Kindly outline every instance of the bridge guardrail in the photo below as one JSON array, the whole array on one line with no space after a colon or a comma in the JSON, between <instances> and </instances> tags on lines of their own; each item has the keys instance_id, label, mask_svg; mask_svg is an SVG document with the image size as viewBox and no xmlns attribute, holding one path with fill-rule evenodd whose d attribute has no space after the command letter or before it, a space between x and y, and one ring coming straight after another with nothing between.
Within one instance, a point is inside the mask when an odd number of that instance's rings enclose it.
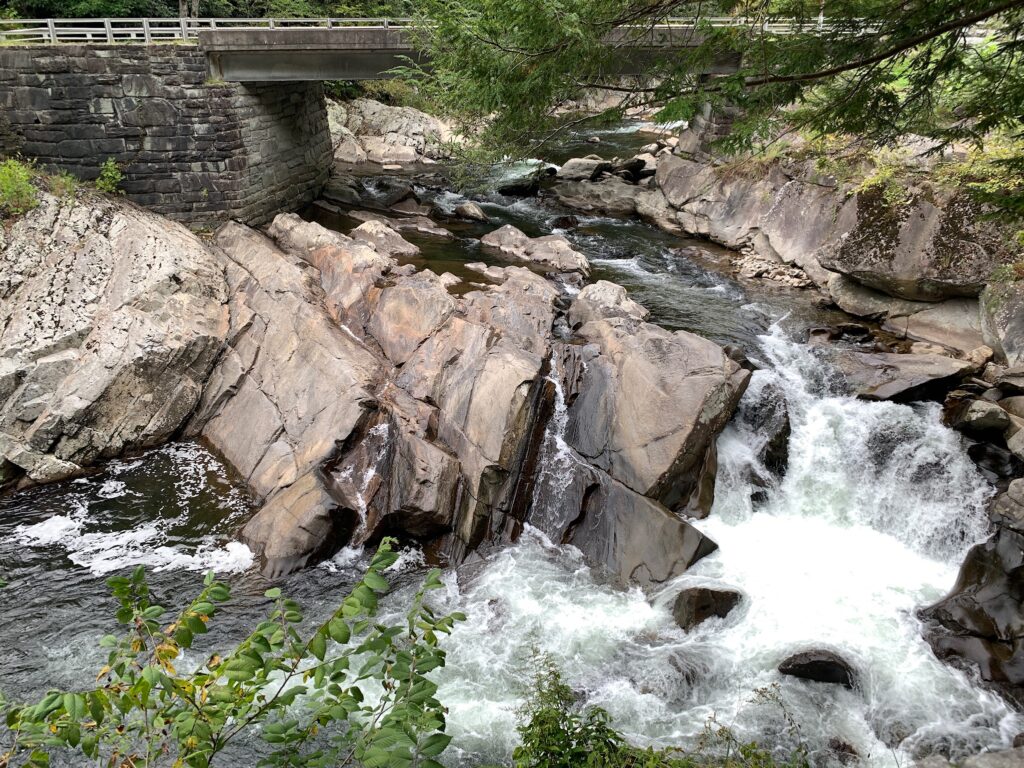
<instances>
[{"instance_id":1,"label":"bridge guardrail","mask_svg":"<svg viewBox=\"0 0 1024 768\"><path fill-rule=\"evenodd\" d=\"M113 18L91 19L0 19L0 42L45 43L151 43L198 40L198 32L205 30L232 29L248 30L263 29L358 28L371 29L409 28L415 20L407 18L340 18L266 18L252 19L230 18ZM787 34L818 30L832 30L833 26L824 18L799 21L784 18L765 23L741 17L712 17L701 20L715 27L741 27L754 26L772 34ZM657 27L694 27L693 18L669 18ZM968 40L973 43L982 41L989 33L988 28L978 27L969 31Z\"/></svg>"}]
</instances>

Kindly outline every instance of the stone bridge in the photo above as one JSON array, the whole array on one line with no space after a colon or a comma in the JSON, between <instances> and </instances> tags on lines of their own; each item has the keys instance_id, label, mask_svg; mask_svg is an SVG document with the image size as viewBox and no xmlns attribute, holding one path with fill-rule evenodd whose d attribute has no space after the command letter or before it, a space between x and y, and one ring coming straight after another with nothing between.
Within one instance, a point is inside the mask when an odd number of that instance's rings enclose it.
<instances>
[{"instance_id":1,"label":"stone bridge","mask_svg":"<svg viewBox=\"0 0 1024 768\"><path fill-rule=\"evenodd\" d=\"M19 153L48 167L66 170L83 179L96 178L104 161L112 157L124 170L123 192L136 203L194 226L211 226L228 218L261 225L283 209L295 210L315 198L330 172L332 149L321 80L381 79L395 66L418 56L410 28L390 23L337 23L350 20L284 20L108 19L0 21L0 153ZM685 25L670 24L633 37L622 58L622 74L642 71L645 60L658 52L697 43L696 31ZM736 64L725 57L708 69L721 72Z\"/></svg>"}]
</instances>

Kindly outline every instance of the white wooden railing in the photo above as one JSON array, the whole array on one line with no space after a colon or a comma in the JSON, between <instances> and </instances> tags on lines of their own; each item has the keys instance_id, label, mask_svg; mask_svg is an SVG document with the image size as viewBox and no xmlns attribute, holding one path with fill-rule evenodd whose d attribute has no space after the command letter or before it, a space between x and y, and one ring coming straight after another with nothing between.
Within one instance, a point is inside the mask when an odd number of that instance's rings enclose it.
<instances>
[{"instance_id":1,"label":"white wooden railing","mask_svg":"<svg viewBox=\"0 0 1024 768\"><path fill-rule=\"evenodd\" d=\"M215 29L272 29L347 28L377 29L406 28L413 26L413 20L406 18L265 18L251 19L229 18L105 18L101 19L0 19L0 43L147 43L197 40L199 31ZM797 32L831 31L834 27L825 17L800 21L780 19L769 22L758 22L740 17L715 17L701 20L715 27L753 27L774 34L791 34ZM674 18L656 26L660 29L694 27L693 18ZM988 30L981 27L970 30L969 39L977 43L988 36Z\"/></svg>"}]
</instances>

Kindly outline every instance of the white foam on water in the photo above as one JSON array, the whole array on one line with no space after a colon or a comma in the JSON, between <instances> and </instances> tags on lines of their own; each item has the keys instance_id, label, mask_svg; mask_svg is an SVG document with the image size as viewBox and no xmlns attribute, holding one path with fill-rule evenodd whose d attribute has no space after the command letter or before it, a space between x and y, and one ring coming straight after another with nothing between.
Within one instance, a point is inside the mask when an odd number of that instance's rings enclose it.
<instances>
[{"instance_id":1,"label":"white foam on water","mask_svg":"<svg viewBox=\"0 0 1024 768\"><path fill-rule=\"evenodd\" d=\"M449 732L455 736L450 764L505 761L516 742L515 711L531 676L531 647L549 655L588 702L607 708L615 726L639 744L693 745L711 716L732 727L741 739L767 739L784 751L794 746L777 705L753 702L759 689L774 685L816 759L826 760L829 739L848 741L870 766L907 765L920 756L943 751L957 759L979 751L1006 747L1024 726L1023 718L966 674L938 660L924 640L914 611L940 597L952 586L966 550L989 533L983 507L991 491L968 459L958 435L941 426L936 408L864 402L836 393L833 374L806 347L791 343L777 327L761 341L771 367L756 374L744 403L755 406L771 385L783 393L792 428L786 478L766 483L758 452L766 439L741 414L719 439L719 476L712 516L697 523L721 548L649 599L637 589L620 591L599 583L572 547L555 547L534 533L465 574L449 575L446 607L468 614L449 639L449 664L439 676L440 698L450 707ZM700 585L737 589L745 598L727 619L707 621L688 634L675 626L669 610L679 589ZM858 671L860 684L855 690L783 677L776 668L789 654L812 647L840 652ZM750 498L767 483L767 499L756 508Z\"/></svg>"},{"instance_id":2,"label":"white foam on water","mask_svg":"<svg viewBox=\"0 0 1024 768\"><path fill-rule=\"evenodd\" d=\"M14 534L20 542L28 546L46 546L71 540L80 535L85 522L79 517L71 515L55 515L41 522L30 525L20 525L14 529Z\"/></svg>"}]
</instances>

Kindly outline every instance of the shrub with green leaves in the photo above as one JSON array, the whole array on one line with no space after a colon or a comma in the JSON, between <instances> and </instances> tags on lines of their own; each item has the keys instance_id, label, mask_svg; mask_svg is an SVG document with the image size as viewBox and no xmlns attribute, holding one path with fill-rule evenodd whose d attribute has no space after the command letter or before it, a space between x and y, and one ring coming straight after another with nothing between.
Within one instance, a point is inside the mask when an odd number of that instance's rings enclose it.
<instances>
[{"instance_id":1,"label":"shrub with green leaves","mask_svg":"<svg viewBox=\"0 0 1024 768\"><path fill-rule=\"evenodd\" d=\"M5 217L21 215L35 208L38 204L37 190L32 182L33 174L31 166L12 158L0 162L0 216Z\"/></svg>"},{"instance_id":2,"label":"shrub with green leaves","mask_svg":"<svg viewBox=\"0 0 1024 768\"><path fill-rule=\"evenodd\" d=\"M441 587L439 570L432 570L413 599L404 623L392 626L375 622L379 596L390 586L382 573L398 559L390 540L383 541L363 577L331 616L304 635L302 608L275 588L265 593L274 605L266 619L229 653L212 655L194 671L180 672L175 666L183 650L191 647L230 596L229 588L209 574L198 597L168 624L163 607L154 603L141 566L130 575L107 580L119 605L115 618L127 628L123 636L108 635L101 643L110 649L107 664L99 671L97 687L80 691L51 691L33 705L1 704L11 745L0 754L0 766L38 768L49 766L51 753L71 748L102 766L205 768L216 766L227 745L240 738L260 738L269 745L259 765L301 767L358 765L367 768L441 768L436 760L451 740L444 732L446 711L436 697L437 686L425 676L446 663L437 640L464 616L454 613L438 617L425 603L426 592Z\"/></svg>"},{"instance_id":3,"label":"shrub with green leaves","mask_svg":"<svg viewBox=\"0 0 1024 768\"><path fill-rule=\"evenodd\" d=\"M98 190L110 194L121 194L120 185L123 180L123 174L119 165L113 158L108 158L101 166L100 174L95 181L95 185Z\"/></svg>"},{"instance_id":4,"label":"shrub with green leaves","mask_svg":"<svg viewBox=\"0 0 1024 768\"><path fill-rule=\"evenodd\" d=\"M534 659L537 670L526 703L520 708L518 729L522 743L513 753L514 768L687 768L809 768L808 752L802 743L779 759L769 749L755 742L741 742L729 728L720 725L713 719L706 724L703 734L693 749L636 747L612 727L610 716L601 708L580 706L571 688L565 683L557 666L545 655ZM788 732L798 735L798 727L780 698L776 687L756 690L753 703L779 705Z\"/></svg>"}]
</instances>

